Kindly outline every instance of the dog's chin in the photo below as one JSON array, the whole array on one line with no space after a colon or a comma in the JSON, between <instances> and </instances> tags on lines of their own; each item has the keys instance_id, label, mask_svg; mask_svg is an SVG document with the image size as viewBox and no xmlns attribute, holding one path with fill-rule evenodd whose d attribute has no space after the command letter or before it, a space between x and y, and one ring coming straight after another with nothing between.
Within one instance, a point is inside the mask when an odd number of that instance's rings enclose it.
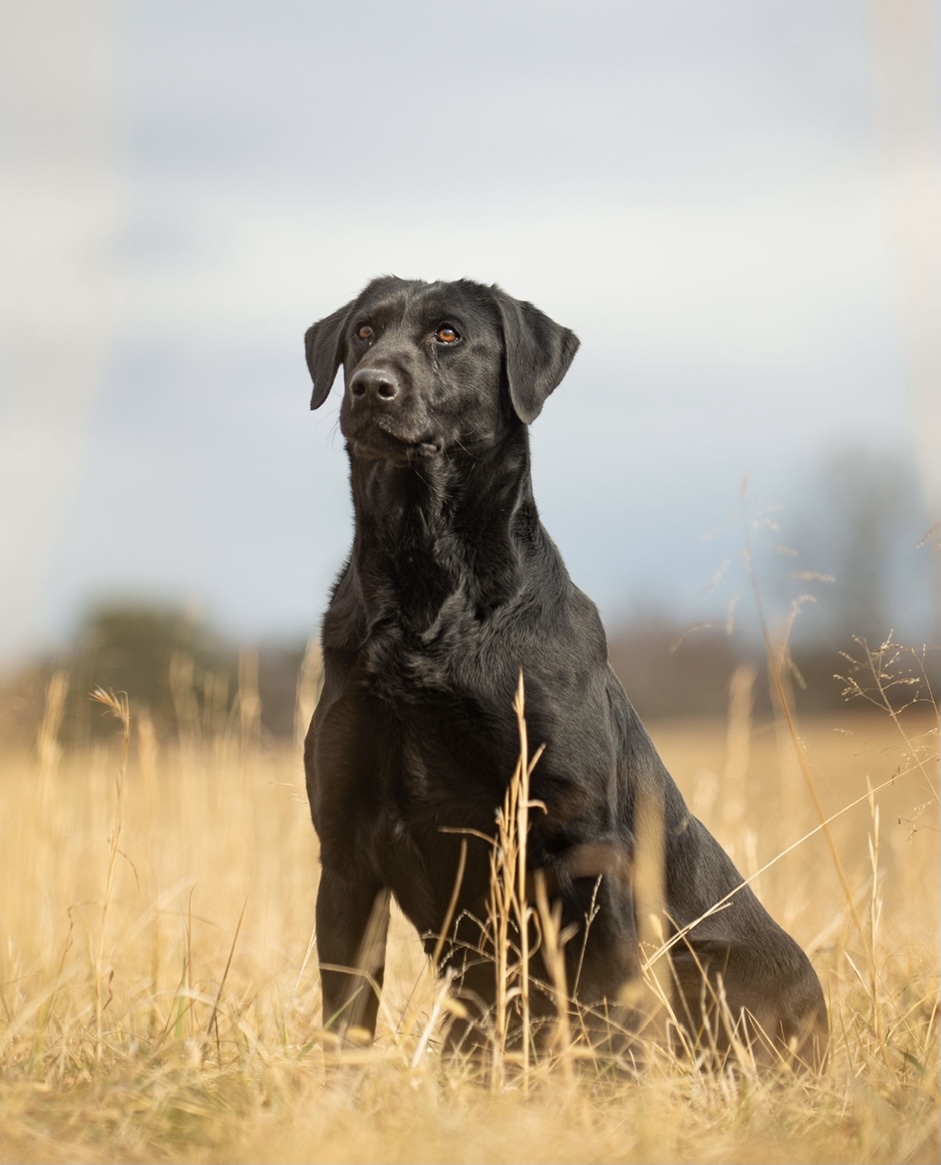
<instances>
[{"instance_id":1,"label":"dog's chin","mask_svg":"<svg viewBox=\"0 0 941 1165\"><path fill-rule=\"evenodd\" d=\"M443 451L443 441L431 435L416 437L409 435L400 436L375 427L347 437L348 447L352 456L358 460L371 461L384 461L400 466L407 466L416 462L425 462L440 455Z\"/></svg>"}]
</instances>

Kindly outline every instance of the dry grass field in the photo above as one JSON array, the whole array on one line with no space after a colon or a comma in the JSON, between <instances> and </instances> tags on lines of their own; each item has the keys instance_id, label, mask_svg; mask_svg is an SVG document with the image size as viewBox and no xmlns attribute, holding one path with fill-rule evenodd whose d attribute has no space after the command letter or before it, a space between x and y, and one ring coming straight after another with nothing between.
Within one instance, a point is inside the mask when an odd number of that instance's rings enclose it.
<instances>
[{"instance_id":1,"label":"dry grass field","mask_svg":"<svg viewBox=\"0 0 941 1165\"><path fill-rule=\"evenodd\" d=\"M937 1162L939 1157L939 913L938 719L931 704L916 705L897 718L884 709L796 725L751 723L746 701L732 699L728 722L651 724L653 737L694 810L723 841L773 914L809 951L829 997L833 1039L824 1075L757 1077L745 1062L733 1073L715 1075L651 1049L642 1080L611 1079L571 1057L486 1077L438 1057L435 1025L442 1005L416 936L396 915L377 1045L332 1064L320 1032L319 983L311 945L318 866L298 750L264 748L245 730L158 748L146 721L131 708L129 733L115 717L113 742L85 755L62 755L56 745L54 692L49 720L34 753L2 755L0 941L0 1159L11 1162L256 1161L521 1162Z\"/></svg>"}]
</instances>

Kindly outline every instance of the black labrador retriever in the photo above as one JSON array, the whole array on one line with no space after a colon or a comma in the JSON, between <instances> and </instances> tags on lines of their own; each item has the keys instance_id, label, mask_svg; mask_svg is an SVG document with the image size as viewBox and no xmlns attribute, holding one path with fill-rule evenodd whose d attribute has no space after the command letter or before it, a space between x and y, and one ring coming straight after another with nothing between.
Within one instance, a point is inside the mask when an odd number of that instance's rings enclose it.
<instances>
[{"instance_id":1,"label":"black labrador retriever","mask_svg":"<svg viewBox=\"0 0 941 1165\"><path fill-rule=\"evenodd\" d=\"M662 823L663 901L672 946L669 953L673 1012L688 1045L699 1038L727 1052L735 1032L768 1057L820 1065L828 1036L822 989L806 955L766 912L719 845L688 809L607 661L606 638L595 606L571 581L559 553L540 522L531 486L528 428L563 377L579 347L577 337L530 304L470 280L428 283L384 277L306 332L306 356L314 387L311 408L322 406L342 364L346 381L339 422L348 450L355 524L351 556L336 582L322 628L324 684L304 748L307 788L323 866L315 914L326 1027L340 1034L374 1034L391 892L453 981L469 1017L451 1026L452 1045L483 1029L496 992L484 934L492 835L520 746L512 699L523 671L529 740L546 746L532 776L531 796L545 806L531 814L528 866L541 874L561 912L567 980L579 1011L631 1028L630 988L639 975L638 921L632 883L640 811L653 804ZM549 991L535 996L534 1013L551 1016L554 1005ZM550 978L536 953L535 978Z\"/></svg>"}]
</instances>

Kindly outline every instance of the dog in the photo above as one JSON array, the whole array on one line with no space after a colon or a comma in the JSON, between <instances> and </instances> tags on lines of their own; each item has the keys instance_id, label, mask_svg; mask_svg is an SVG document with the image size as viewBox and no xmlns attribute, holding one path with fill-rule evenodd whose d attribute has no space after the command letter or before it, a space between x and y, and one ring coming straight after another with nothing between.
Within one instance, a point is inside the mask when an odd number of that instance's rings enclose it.
<instances>
[{"instance_id":1,"label":"dog","mask_svg":"<svg viewBox=\"0 0 941 1165\"><path fill-rule=\"evenodd\" d=\"M335 583L322 626L323 687L304 746L307 789L323 865L315 910L325 1027L339 1038L374 1037L391 893L416 929L461 1003L445 1041L452 1050L482 1039L495 998L493 950L484 937L495 822L520 750L513 696L522 672L529 740L545 747L532 772L528 869L541 878L560 920L567 983L589 1040L603 1044L602 1032L637 1028L631 990L642 974L634 883L641 817L651 806L660 825L662 891L673 1021L683 1047L703 1046L725 1056L738 1038L757 1050L758 1059L821 1066L827 1043L827 1013L820 984L804 951L771 918L715 839L691 813L610 666L597 607L571 582L561 556L540 522L532 490L528 428L565 375L580 343L575 335L529 303L472 280L427 283L383 276L305 333L306 360L313 383L312 410L323 405L342 365L345 377L339 424L349 457L354 526L351 555ZM533 1015L550 1020L557 997L549 989L533 992ZM541 949L532 957L535 982L551 981Z\"/></svg>"}]
</instances>

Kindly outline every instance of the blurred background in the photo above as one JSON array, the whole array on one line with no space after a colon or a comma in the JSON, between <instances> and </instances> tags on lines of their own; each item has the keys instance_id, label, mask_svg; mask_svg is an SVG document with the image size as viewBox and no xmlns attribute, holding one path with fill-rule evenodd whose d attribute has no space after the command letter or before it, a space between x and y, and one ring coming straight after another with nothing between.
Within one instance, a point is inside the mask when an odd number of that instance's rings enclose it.
<instances>
[{"instance_id":1,"label":"blurred background","mask_svg":"<svg viewBox=\"0 0 941 1165\"><path fill-rule=\"evenodd\" d=\"M496 282L578 332L583 344L570 373L532 429L536 498L576 582L600 604L616 665L643 715L722 712L733 670L761 651L758 597L772 635L790 635L808 709L841 701L841 651L894 638L938 658L941 400L941 18L933 1L667 0L483 0L457 9L420 0L244 3L34 2L0 6L0 733L33 732L54 675L71 675L69 724L84 723L91 686L122 688L172 730L184 687L226 716L235 687L256 693L265 734L295 732L298 671L349 543L351 518L336 398L311 415L302 333L380 273Z\"/></svg>"}]
</instances>

